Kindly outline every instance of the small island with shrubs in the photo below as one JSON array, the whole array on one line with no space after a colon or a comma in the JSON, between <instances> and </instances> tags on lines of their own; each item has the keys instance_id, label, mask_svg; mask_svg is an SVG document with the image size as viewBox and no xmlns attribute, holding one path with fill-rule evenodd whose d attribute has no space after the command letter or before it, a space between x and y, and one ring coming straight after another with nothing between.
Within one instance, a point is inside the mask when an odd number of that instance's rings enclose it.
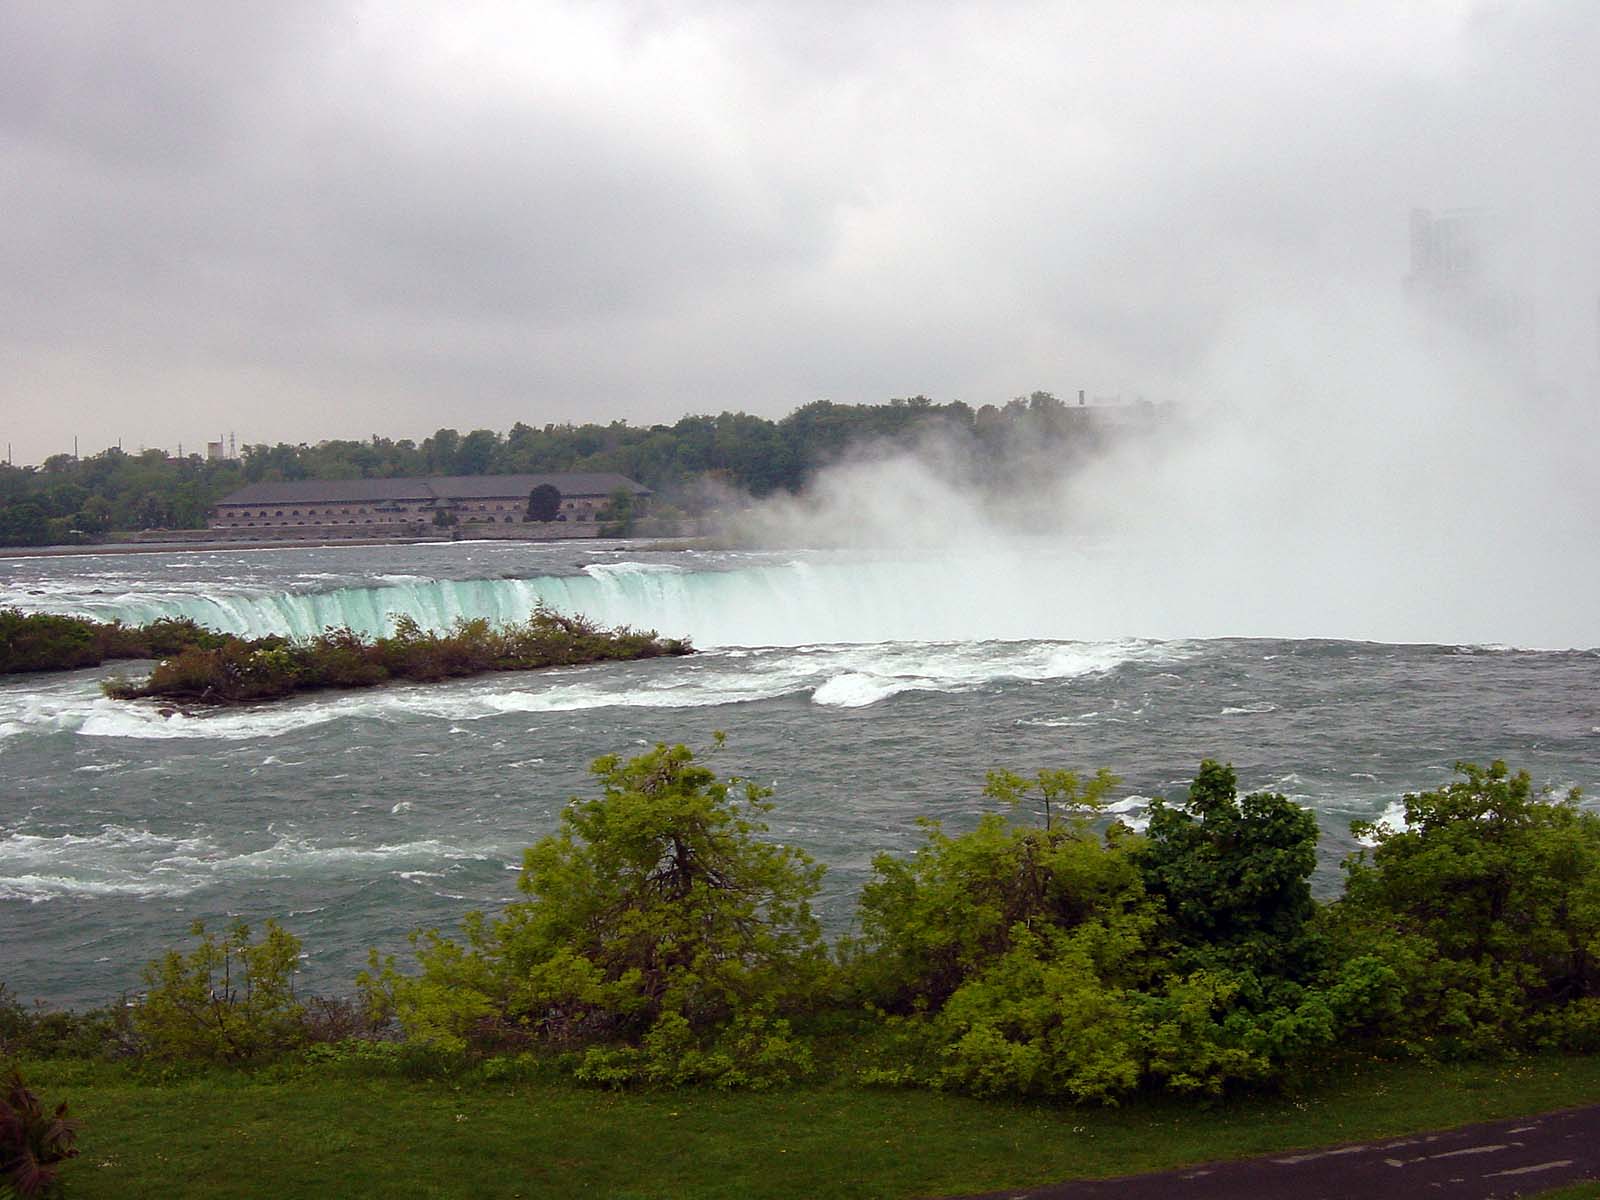
<instances>
[{"instance_id":1,"label":"small island with shrubs","mask_svg":"<svg viewBox=\"0 0 1600 1200\"><path fill-rule=\"evenodd\" d=\"M692 654L690 641L622 627L607 630L581 616L569 616L541 606L524 622L495 625L484 619L461 619L442 634L425 630L409 615L396 615L393 634L372 639L348 628L330 629L315 637L294 640L273 636L250 640L224 636L217 645L197 642L160 661L145 680L114 678L102 684L107 695L115 699L159 698L206 704L227 704L276 699L309 690L363 688L401 681L431 682L498 671L519 671Z\"/></svg>"},{"instance_id":2,"label":"small island with shrubs","mask_svg":"<svg viewBox=\"0 0 1600 1200\"><path fill-rule=\"evenodd\" d=\"M398 681L431 682L486 673L687 655L694 651L687 638L663 638L653 631L601 627L582 616L568 616L541 605L526 621L494 625L483 619L459 620L445 633L426 631L409 615L395 615L393 634L372 639L345 627L300 640L273 635L251 640L211 630L188 619L161 619L138 627L71 616L0 609L0 673L76 670L112 660L160 659L147 679L110 678L101 686L114 699L162 698L204 704L226 704L282 698L306 690L371 687Z\"/></svg>"}]
</instances>

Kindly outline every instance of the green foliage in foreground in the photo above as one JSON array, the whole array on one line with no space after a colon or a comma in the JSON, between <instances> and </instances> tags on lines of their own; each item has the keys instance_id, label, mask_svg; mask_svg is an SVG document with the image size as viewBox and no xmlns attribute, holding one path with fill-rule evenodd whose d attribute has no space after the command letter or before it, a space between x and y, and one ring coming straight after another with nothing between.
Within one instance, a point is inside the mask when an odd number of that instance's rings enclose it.
<instances>
[{"instance_id":1,"label":"green foliage in foreground","mask_svg":"<svg viewBox=\"0 0 1600 1200\"><path fill-rule=\"evenodd\" d=\"M302 943L270 919L260 940L252 943L248 925L237 921L225 935L210 934L199 921L191 928L199 943L187 954L171 951L145 968L147 995L135 1011L134 1026L156 1057L197 1061L244 1062L298 1045L304 1008L293 994L293 974Z\"/></svg>"},{"instance_id":2,"label":"green foliage in foreground","mask_svg":"<svg viewBox=\"0 0 1600 1200\"><path fill-rule=\"evenodd\" d=\"M1206 1105L1140 1100L1112 1109L835 1085L750 1094L701 1089L604 1092L536 1078L505 1078L487 1062L475 1070L427 1075L393 1066L285 1063L266 1071L138 1069L110 1064L56 1061L25 1064L32 1085L49 1096L66 1095L83 1124L81 1156L65 1166L63 1180L71 1200L161 1200L227 1196L232 1200L324 1196L361 1200L400 1196L444 1200L565 1200L576 1195L635 1200L858 1200L975 1194L1385 1137L1593 1102L1600 1097L1600 1058L1540 1057L1444 1065L1366 1063L1358 1070L1335 1072L1286 1096L1245 1098Z\"/></svg>"},{"instance_id":3,"label":"green foliage in foreground","mask_svg":"<svg viewBox=\"0 0 1600 1200\"><path fill-rule=\"evenodd\" d=\"M809 1005L827 970L826 954L810 904L822 872L802 851L759 840L768 791L744 780L719 778L683 747L661 747L626 762L606 755L591 767L603 789L599 798L575 802L563 812L561 831L527 850L518 887L531 898L511 905L494 921L475 914L464 925L464 946L432 931L415 939L422 973L405 977L388 959L364 979L373 1004L396 1015L412 1038L460 1050L471 1044L582 1051L574 1070L579 1079L610 1084L629 1082L765 1085L807 1072L810 1052L792 1037L786 1016Z\"/></svg>"},{"instance_id":4,"label":"green foliage in foreground","mask_svg":"<svg viewBox=\"0 0 1600 1200\"><path fill-rule=\"evenodd\" d=\"M434 681L494 671L522 670L691 654L688 640L662 638L652 631L606 630L580 616L570 617L541 606L525 622L493 626L485 619L459 619L448 633L425 632L410 616L397 615L392 636L370 639L349 629L332 629L304 641L271 637L249 641L228 636L215 646L191 646L158 664L146 681L110 680L103 687L115 699L157 697L218 704L277 698L312 689L373 687L398 680Z\"/></svg>"},{"instance_id":5,"label":"green foliage in foreground","mask_svg":"<svg viewBox=\"0 0 1600 1200\"><path fill-rule=\"evenodd\" d=\"M1313 952L1307 926L1315 912L1306 880L1314 864L1315 825L1310 815L1274 793L1237 797L1232 769L1206 761L1183 808L1156 803L1147 835L1139 838L1115 821L1099 833L1095 819L1112 782L1104 773L1082 788L1070 773L1041 773L1036 789L1046 804L1046 828L1020 828L991 813L972 833L953 839L931 824L926 846L909 861L880 855L861 901L863 936L850 963L869 1003L883 1007L892 1036L884 1064L868 1074L879 1082L954 1087L980 1094L1039 1094L1107 1102L1147 1089L1215 1095L1234 1085L1274 1082L1335 1044L1384 993L1369 961L1326 962ZM992 775L989 792L1011 800L1028 794L1021 780ZM1063 807L1071 816L1058 823L1048 814Z\"/></svg>"},{"instance_id":6,"label":"green foliage in foreground","mask_svg":"<svg viewBox=\"0 0 1600 1200\"><path fill-rule=\"evenodd\" d=\"M25 613L14 609L0 609L0 673L66 670L98 665L108 660L161 658L192 647L213 648L221 646L227 638L186 619L161 619L139 627L46 613Z\"/></svg>"},{"instance_id":7,"label":"green foliage in foreground","mask_svg":"<svg viewBox=\"0 0 1600 1200\"><path fill-rule=\"evenodd\" d=\"M1274 792L1238 796L1232 769L1205 761L1184 803L1154 803L1147 832L1134 833L1104 813L1112 776L991 774L986 794L1013 807L1043 803L1043 826L992 812L961 836L928 822L924 845L910 857L880 856L860 899L859 934L828 955L809 907L822 872L805 854L765 839L766 789L719 776L679 745L624 760L608 755L592 764L601 794L569 805L559 831L525 853L519 899L497 915L469 914L460 935L417 933L413 967L376 955L361 981L367 1013L298 1001L290 988L298 943L272 924L258 943L243 928L152 964L131 1024L114 1016L45 1022L0 999L0 1052L45 1054L102 1031L109 1045L163 1061L262 1062L321 1042L320 1059L449 1064L498 1063L499 1078L559 1074L588 1084L760 1088L818 1079L1111 1104L1158 1096L1218 1098L1294 1087L1329 1063L1379 1055L1451 1062L1492 1055L1600 1049L1600 816L1534 792L1526 775L1466 765L1445 788L1406 797L1407 829L1366 828L1374 847L1352 858L1344 895L1320 906L1307 890L1317 829L1309 814Z\"/></svg>"},{"instance_id":8,"label":"green foliage in foreground","mask_svg":"<svg viewBox=\"0 0 1600 1200\"><path fill-rule=\"evenodd\" d=\"M1349 862L1345 897L1328 910L1328 924L1343 953L1376 955L1394 975L1404 999L1373 1033L1402 1049L1453 1056L1494 1052L1503 1047L1600 1049L1600 817L1578 809L1576 791L1557 801L1534 793L1527 773L1510 774L1502 762L1485 769L1464 763L1460 778L1443 789L1405 797L1406 829L1357 826L1378 843Z\"/></svg>"},{"instance_id":9,"label":"green foliage in foreground","mask_svg":"<svg viewBox=\"0 0 1600 1200\"><path fill-rule=\"evenodd\" d=\"M1413 825L1405 834L1377 831L1378 848L1352 862L1346 896L1320 908L1308 891L1317 831L1311 815L1274 792L1238 796L1232 769L1205 761L1183 804L1154 803L1148 831L1139 836L1101 812L1115 779L1046 770L1034 780L991 774L987 794L1002 801L1043 803L1043 828L991 813L960 837L928 822L926 844L909 859L880 855L860 899L860 931L826 969L806 906L818 874L801 856L761 842L750 812L763 796L694 765L689 750L662 746L625 764L610 756L595 763L605 796L569 808L561 832L528 852L521 884L530 897L495 919L469 917L463 945L433 932L418 937L418 972L407 977L389 959L365 981L374 1002L415 1040L481 1053L574 1051L560 1060L582 1081L763 1085L803 1075L814 1053L800 1032L848 1029L864 1082L1114 1103L1144 1092L1217 1095L1243 1087L1280 1087L1329 1056L1369 1050L1443 1056L1597 1046L1593 956L1600 945L1600 817L1533 795L1527 776L1467 766L1447 788L1406 798Z\"/></svg>"}]
</instances>

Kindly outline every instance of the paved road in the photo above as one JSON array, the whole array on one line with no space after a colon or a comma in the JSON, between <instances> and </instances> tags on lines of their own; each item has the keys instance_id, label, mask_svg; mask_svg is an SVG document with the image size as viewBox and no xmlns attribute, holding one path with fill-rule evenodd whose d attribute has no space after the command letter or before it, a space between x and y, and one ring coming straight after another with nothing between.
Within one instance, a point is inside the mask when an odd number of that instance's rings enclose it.
<instances>
[{"instance_id":1,"label":"paved road","mask_svg":"<svg viewBox=\"0 0 1600 1200\"><path fill-rule=\"evenodd\" d=\"M1271 1155L1162 1173L1007 1190L965 1200L1306 1200L1385 1200L1389 1198L1440 1197L1449 1200L1509 1200L1584 1179L1600 1178L1600 1105L1530 1117L1307 1152Z\"/></svg>"}]
</instances>

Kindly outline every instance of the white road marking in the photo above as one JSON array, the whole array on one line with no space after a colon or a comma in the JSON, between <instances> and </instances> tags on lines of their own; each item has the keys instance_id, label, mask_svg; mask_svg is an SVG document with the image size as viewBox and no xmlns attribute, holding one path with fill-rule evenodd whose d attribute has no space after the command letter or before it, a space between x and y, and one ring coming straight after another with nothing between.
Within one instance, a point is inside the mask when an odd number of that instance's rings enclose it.
<instances>
[{"instance_id":1,"label":"white road marking","mask_svg":"<svg viewBox=\"0 0 1600 1200\"><path fill-rule=\"evenodd\" d=\"M1443 1152L1425 1157L1431 1159L1442 1159L1470 1155L1502 1151L1510 1147L1506 1144L1496 1144L1470 1147L1452 1151Z\"/></svg>"},{"instance_id":2,"label":"white road marking","mask_svg":"<svg viewBox=\"0 0 1600 1200\"><path fill-rule=\"evenodd\" d=\"M1574 1160L1558 1160L1531 1166L1503 1170L1487 1174L1483 1178L1505 1176L1524 1175L1568 1166L1572 1165Z\"/></svg>"}]
</instances>

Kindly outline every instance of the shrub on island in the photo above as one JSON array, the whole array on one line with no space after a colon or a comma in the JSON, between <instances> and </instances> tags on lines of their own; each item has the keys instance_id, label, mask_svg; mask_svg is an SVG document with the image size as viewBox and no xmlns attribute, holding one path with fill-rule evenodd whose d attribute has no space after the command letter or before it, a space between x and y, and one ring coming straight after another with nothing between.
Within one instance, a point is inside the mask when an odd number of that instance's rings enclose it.
<instances>
[{"instance_id":1,"label":"shrub on island","mask_svg":"<svg viewBox=\"0 0 1600 1200\"><path fill-rule=\"evenodd\" d=\"M191 647L217 648L228 639L186 618L165 618L140 626L46 613L25 613L13 608L0 610L0 673L69 670L98 665L108 660L161 658Z\"/></svg>"},{"instance_id":2,"label":"shrub on island","mask_svg":"<svg viewBox=\"0 0 1600 1200\"><path fill-rule=\"evenodd\" d=\"M604 629L580 616L571 617L541 606L524 622L496 626L483 619L459 619L446 633L430 633L407 615L397 615L392 636L370 639L349 629L330 629L315 637L298 640L271 637L249 641L229 637L216 646L192 645L159 663L144 681L116 679L105 682L106 694L118 700L152 697L220 704L277 698L306 690L369 687L403 679L428 682L488 672L523 670L691 654L690 642L626 628Z\"/></svg>"}]
</instances>

